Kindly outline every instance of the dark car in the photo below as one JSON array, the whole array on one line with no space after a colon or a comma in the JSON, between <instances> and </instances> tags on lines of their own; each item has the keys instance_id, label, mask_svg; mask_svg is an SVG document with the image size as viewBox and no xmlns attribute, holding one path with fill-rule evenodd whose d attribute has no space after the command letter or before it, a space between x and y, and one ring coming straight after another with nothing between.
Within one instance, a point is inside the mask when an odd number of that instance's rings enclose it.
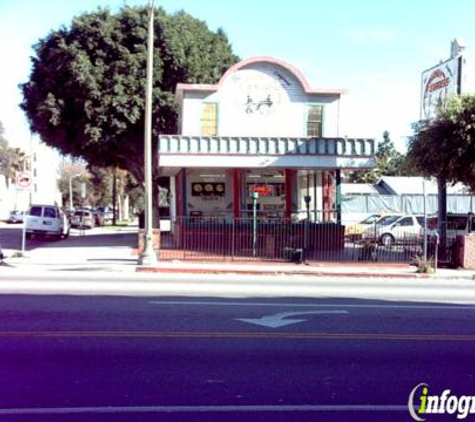
<instances>
[{"instance_id":1,"label":"dark car","mask_svg":"<svg viewBox=\"0 0 475 422\"><path fill-rule=\"evenodd\" d=\"M99 227L104 225L105 224L105 220L104 213L98 209L94 209L96 210L92 210L95 222L95 225Z\"/></svg>"},{"instance_id":2,"label":"dark car","mask_svg":"<svg viewBox=\"0 0 475 422\"><path fill-rule=\"evenodd\" d=\"M11 211L7 220L5 221L8 223L16 224L19 223L23 223L25 214L27 214L23 211L19 211L15 210L16 211Z\"/></svg>"}]
</instances>

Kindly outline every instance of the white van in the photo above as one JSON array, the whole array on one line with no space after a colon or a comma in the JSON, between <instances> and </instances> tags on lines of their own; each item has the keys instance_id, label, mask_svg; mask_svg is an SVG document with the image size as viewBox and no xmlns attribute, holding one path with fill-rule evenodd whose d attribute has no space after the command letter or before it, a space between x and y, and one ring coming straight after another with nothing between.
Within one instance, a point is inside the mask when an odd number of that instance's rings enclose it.
<instances>
[{"instance_id":1,"label":"white van","mask_svg":"<svg viewBox=\"0 0 475 422\"><path fill-rule=\"evenodd\" d=\"M32 205L29 210L26 220L25 226L26 238L30 239L33 235L38 236L51 236L58 240L66 238L69 236L70 227L68 219L59 207L52 205Z\"/></svg>"},{"instance_id":2,"label":"white van","mask_svg":"<svg viewBox=\"0 0 475 422\"><path fill-rule=\"evenodd\" d=\"M445 226L446 230L446 237L455 239L457 235L467 235L475 232L475 215L472 213L447 213ZM438 226L438 219L436 216L428 219L428 228L433 230L437 230Z\"/></svg>"}]
</instances>

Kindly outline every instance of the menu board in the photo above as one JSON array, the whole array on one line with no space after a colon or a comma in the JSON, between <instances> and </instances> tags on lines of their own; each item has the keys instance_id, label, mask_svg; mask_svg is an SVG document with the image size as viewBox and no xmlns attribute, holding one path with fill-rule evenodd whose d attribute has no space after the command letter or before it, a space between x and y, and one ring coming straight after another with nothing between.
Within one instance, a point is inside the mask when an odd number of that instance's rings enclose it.
<instances>
[{"instance_id":1,"label":"menu board","mask_svg":"<svg viewBox=\"0 0 475 422\"><path fill-rule=\"evenodd\" d=\"M225 196L225 184L221 182L216 183L206 182L197 182L191 184L192 192L192 196Z\"/></svg>"}]
</instances>

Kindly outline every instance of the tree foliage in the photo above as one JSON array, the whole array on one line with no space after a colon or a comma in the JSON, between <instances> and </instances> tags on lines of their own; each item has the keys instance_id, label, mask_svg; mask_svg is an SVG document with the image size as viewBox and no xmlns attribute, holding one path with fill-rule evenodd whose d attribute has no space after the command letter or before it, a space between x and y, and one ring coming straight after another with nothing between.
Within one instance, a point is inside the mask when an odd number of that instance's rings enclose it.
<instances>
[{"instance_id":1,"label":"tree foliage","mask_svg":"<svg viewBox=\"0 0 475 422\"><path fill-rule=\"evenodd\" d=\"M374 183L382 176L396 176L403 175L405 172L404 155L397 151L391 139L388 131L383 132L383 140L379 142L376 154L376 161L373 169L363 171L353 172L350 178L351 182L362 183Z\"/></svg>"},{"instance_id":2,"label":"tree foliage","mask_svg":"<svg viewBox=\"0 0 475 422\"><path fill-rule=\"evenodd\" d=\"M410 139L408 156L412 164L425 175L433 176L451 183L461 182L469 186L471 190L475 192L475 95L468 95L451 99L444 108L440 110L435 120L419 122L415 127L415 135Z\"/></svg>"},{"instance_id":3,"label":"tree foliage","mask_svg":"<svg viewBox=\"0 0 475 422\"><path fill-rule=\"evenodd\" d=\"M17 172L23 169L23 166L25 162L25 156L23 152L19 149L10 147L8 140L4 136L4 130L3 125L0 121L0 174L6 177L7 182L12 179L14 179Z\"/></svg>"},{"instance_id":4,"label":"tree foliage","mask_svg":"<svg viewBox=\"0 0 475 422\"><path fill-rule=\"evenodd\" d=\"M125 7L116 14L105 8L81 15L73 20L71 25L52 32L36 44L32 71L29 81L21 86L24 98L22 106L28 117L32 131L39 134L45 143L69 155L82 158L92 166L117 167L130 171L139 182L143 180L144 109L146 65L147 7ZM205 23L194 18L183 11L170 15L160 8L155 14L153 113L153 129L154 139L159 133L177 133L177 109L174 93L177 83L216 83L224 72L237 61L226 36L222 30L211 32ZM153 156L156 157L157 142L153 142Z\"/></svg>"}]
</instances>

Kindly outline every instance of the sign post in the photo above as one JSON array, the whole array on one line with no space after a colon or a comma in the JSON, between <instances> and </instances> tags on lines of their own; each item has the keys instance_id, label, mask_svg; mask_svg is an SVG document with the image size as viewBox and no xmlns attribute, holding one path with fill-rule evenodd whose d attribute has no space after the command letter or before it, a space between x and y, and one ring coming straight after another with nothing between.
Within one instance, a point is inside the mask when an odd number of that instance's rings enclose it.
<instances>
[{"instance_id":1,"label":"sign post","mask_svg":"<svg viewBox=\"0 0 475 422\"><path fill-rule=\"evenodd\" d=\"M15 181L16 187L18 191L26 192L30 191L33 179L31 173L25 170L20 172L16 176ZM27 220L28 216L26 214L23 219L22 235L22 239L21 252L23 257L25 252L26 238L26 228Z\"/></svg>"},{"instance_id":2,"label":"sign post","mask_svg":"<svg viewBox=\"0 0 475 422\"><path fill-rule=\"evenodd\" d=\"M257 236L257 201L259 197L259 193L257 192L253 192L252 194L253 208L253 256L256 256Z\"/></svg>"}]
</instances>

